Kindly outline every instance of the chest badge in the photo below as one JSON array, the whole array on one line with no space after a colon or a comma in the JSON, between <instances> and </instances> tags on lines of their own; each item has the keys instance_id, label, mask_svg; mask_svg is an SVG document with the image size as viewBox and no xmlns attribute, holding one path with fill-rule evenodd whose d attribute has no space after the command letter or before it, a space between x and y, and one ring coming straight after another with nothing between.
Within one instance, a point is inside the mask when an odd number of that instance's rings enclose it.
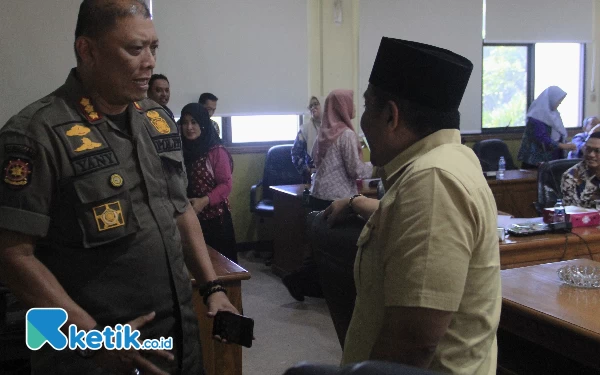
<instances>
[{"instance_id":1,"label":"chest badge","mask_svg":"<svg viewBox=\"0 0 600 375\"><path fill-rule=\"evenodd\" d=\"M66 135L70 137L83 136L87 135L91 130L87 127L80 124L77 124L72 127L66 132Z\"/></svg>"},{"instance_id":2,"label":"chest badge","mask_svg":"<svg viewBox=\"0 0 600 375\"><path fill-rule=\"evenodd\" d=\"M20 188L24 187L30 183L30 176L32 172L31 164L27 162L20 159L10 159L5 163L4 174L4 182L12 187L16 188Z\"/></svg>"},{"instance_id":3,"label":"chest badge","mask_svg":"<svg viewBox=\"0 0 600 375\"><path fill-rule=\"evenodd\" d=\"M75 152L80 152L90 150L101 147L102 145L101 143L95 142L86 137L84 137L80 140L82 140L82 145L75 149Z\"/></svg>"},{"instance_id":4,"label":"chest badge","mask_svg":"<svg viewBox=\"0 0 600 375\"><path fill-rule=\"evenodd\" d=\"M110 184L114 187L120 187L122 186L124 181L123 180L122 176L118 174L112 174L110 177Z\"/></svg>"},{"instance_id":5,"label":"chest badge","mask_svg":"<svg viewBox=\"0 0 600 375\"><path fill-rule=\"evenodd\" d=\"M172 131L171 130L168 124L160 115L157 111L151 110L146 113L147 116L150 120L152 124L159 133L164 134L168 134Z\"/></svg>"},{"instance_id":6,"label":"chest badge","mask_svg":"<svg viewBox=\"0 0 600 375\"><path fill-rule=\"evenodd\" d=\"M94 215L97 223L98 230L103 231L116 228L125 225L125 222L119 200L115 202L109 203L99 206L93 208Z\"/></svg>"}]
</instances>

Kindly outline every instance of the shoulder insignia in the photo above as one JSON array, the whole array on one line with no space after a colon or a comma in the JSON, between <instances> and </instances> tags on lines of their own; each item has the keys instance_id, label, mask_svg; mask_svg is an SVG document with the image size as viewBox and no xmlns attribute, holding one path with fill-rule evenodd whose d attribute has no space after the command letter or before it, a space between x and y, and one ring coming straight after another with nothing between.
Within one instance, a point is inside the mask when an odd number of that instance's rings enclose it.
<instances>
[{"instance_id":1,"label":"shoulder insignia","mask_svg":"<svg viewBox=\"0 0 600 375\"><path fill-rule=\"evenodd\" d=\"M103 231L119 227L125 225L125 221L119 201L105 204L93 208L93 212L96 220L98 230Z\"/></svg>"},{"instance_id":2,"label":"shoulder insignia","mask_svg":"<svg viewBox=\"0 0 600 375\"><path fill-rule=\"evenodd\" d=\"M102 115L99 112L95 111L94 107L91 103L90 99L86 97L82 97L79 101L78 104L81 111L87 119L87 120L91 122L96 121L102 119Z\"/></svg>"},{"instance_id":3,"label":"shoulder insignia","mask_svg":"<svg viewBox=\"0 0 600 375\"><path fill-rule=\"evenodd\" d=\"M168 124L160 115L157 111L151 110L146 113L147 117L151 120L150 121L157 131L162 134L168 134L172 131L171 130Z\"/></svg>"},{"instance_id":4,"label":"shoulder insignia","mask_svg":"<svg viewBox=\"0 0 600 375\"><path fill-rule=\"evenodd\" d=\"M142 109L141 105L137 102L133 102L134 107L139 111L142 111Z\"/></svg>"},{"instance_id":5,"label":"shoulder insignia","mask_svg":"<svg viewBox=\"0 0 600 375\"><path fill-rule=\"evenodd\" d=\"M32 165L29 161L16 158L6 160L4 167L4 182L8 185L13 188L22 188L28 185L31 181Z\"/></svg>"}]
</instances>

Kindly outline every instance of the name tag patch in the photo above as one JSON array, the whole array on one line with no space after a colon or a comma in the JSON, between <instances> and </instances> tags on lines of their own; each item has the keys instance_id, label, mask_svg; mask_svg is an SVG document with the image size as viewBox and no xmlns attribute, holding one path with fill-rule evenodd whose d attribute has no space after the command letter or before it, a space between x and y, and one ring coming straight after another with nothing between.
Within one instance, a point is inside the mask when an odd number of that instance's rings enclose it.
<instances>
[{"instance_id":1,"label":"name tag patch","mask_svg":"<svg viewBox=\"0 0 600 375\"><path fill-rule=\"evenodd\" d=\"M115 228L120 227L125 225L125 222L120 203L119 201L105 204L93 208L94 216L96 220L98 231L104 231Z\"/></svg>"},{"instance_id":2,"label":"name tag patch","mask_svg":"<svg viewBox=\"0 0 600 375\"><path fill-rule=\"evenodd\" d=\"M182 144L180 136L177 134L172 135L164 136L152 138L152 140L158 153L162 153L172 151L177 151L181 150Z\"/></svg>"},{"instance_id":3,"label":"name tag patch","mask_svg":"<svg viewBox=\"0 0 600 375\"><path fill-rule=\"evenodd\" d=\"M72 160L72 166L74 167L76 175L81 175L90 172L105 168L119 164L115 154L112 150L104 152L90 155L85 155L79 158Z\"/></svg>"}]
</instances>

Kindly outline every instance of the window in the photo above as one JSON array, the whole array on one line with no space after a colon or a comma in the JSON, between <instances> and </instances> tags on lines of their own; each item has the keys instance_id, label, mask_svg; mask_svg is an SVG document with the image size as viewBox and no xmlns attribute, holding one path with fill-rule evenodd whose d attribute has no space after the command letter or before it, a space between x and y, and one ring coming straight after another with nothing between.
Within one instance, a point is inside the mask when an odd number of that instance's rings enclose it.
<instances>
[{"instance_id":1,"label":"window","mask_svg":"<svg viewBox=\"0 0 600 375\"><path fill-rule=\"evenodd\" d=\"M230 116L230 123L231 144L244 143L272 142L285 141L293 141L298 131L300 116L296 115L253 115L251 116Z\"/></svg>"},{"instance_id":2,"label":"window","mask_svg":"<svg viewBox=\"0 0 600 375\"><path fill-rule=\"evenodd\" d=\"M483 46L482 129L494 129L510 127L521 127L525 125L527 109L533 100L548 86L555 85L560 87L567 92L567 96L559 108L565 127L576 127L580 125L582 114L583 80L583 45L578 43L536 43L534 44L516 44L510 45L488 44Z\"/></svg>"}]
</instances>

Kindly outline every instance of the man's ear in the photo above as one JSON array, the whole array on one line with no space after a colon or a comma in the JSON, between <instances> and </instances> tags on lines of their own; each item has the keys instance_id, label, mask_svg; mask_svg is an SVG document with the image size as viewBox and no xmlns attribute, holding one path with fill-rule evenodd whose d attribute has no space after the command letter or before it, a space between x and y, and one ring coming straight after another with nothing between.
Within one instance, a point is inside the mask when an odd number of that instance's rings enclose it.
<instances>
[{"instance_id":1,"label":"man's ear","mask_svg":"<svg viewBox=\"0 0 600 375\"><path fill-rule=\"evenodd\" d=\"M83 63L87 64L94 60L95 52L96 54L95 45L89 37L81 36L76 39L75 43L75 47L77 54Z\"/></svg>"},{"instance_id":2,"label":"man's ear","mask_svg":"<svg viewBox=\"0 0 600 375\"><path fill-rule=\"evenodd\" d=\"M392 100L388 100L386 103L385 107L385 111L387 118L387 123L391 130L394 130L399 126L400 122L400 117L398 107L396 103Z\"/></svg>"}]
</instances>

